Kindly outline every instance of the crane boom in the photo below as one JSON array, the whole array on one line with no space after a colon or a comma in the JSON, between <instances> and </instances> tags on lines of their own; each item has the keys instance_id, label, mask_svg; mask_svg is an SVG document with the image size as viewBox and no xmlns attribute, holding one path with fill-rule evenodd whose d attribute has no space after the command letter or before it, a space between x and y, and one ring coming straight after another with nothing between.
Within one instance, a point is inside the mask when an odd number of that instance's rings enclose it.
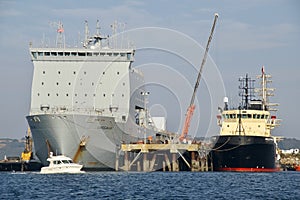
<instances>
[{"instance_id":1,"label":"crane boom","mask_svg":"<svg viewBox=\"0 0 300 200\"><path fill-rule=\"evenodd\" d=\"M191 99L190 104L187 110L185 121L181 136L178 138L181 140L185 139L188 133L190 124L193 114L195 107L194 103L196 94L200 81L202 73L203 68L205 64L207 56L209 50L210 42L211 42L215 27L218 16L217 12L216 14L215 12L213 25L211 29L210 36L209 36L205 51L204 55L198 75L194 88L193 94Z\"/></svg>"}]
</instances>

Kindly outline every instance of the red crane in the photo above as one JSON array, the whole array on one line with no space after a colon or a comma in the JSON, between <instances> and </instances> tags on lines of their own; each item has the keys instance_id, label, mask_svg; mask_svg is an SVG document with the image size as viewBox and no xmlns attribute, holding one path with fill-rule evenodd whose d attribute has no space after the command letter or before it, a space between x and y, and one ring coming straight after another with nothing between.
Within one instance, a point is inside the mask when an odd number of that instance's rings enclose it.
<instances>
[{"instance_id":1,"label":"red crane","mask_svg":"<svg viewBox=\"0 0 300 200\"><path fill-rule=\"evenodd\" d=\"M191 99L190 104L187 110L184 126L181 134L179 138L180 140L181 141L185 139L187 135L189 130L190 124L195 108L194 102L196 94L200 81L202 73L203 68L205 64L207 56L207 54L209 50L210 43L212 39L213 34L218 16L217 12L216 14L215 12L213 25L212 27L209 38L207 43L205 52L198 75L194 89L193 94Z\"/></svg>"}]
</instances>

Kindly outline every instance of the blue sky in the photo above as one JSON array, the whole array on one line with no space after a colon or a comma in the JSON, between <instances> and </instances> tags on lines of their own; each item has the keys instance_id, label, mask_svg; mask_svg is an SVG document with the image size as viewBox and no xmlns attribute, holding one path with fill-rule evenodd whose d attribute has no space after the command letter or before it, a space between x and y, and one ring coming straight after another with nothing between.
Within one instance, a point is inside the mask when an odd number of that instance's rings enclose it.
<instances>
[{"instance_id":1,"label":"blue sky","mask_svg":"<svg viewBox=\"0 0 300 200\"><path fill-rule=\"evenodd\" d=\"M238 98L238 78L246 73L253 77L258 75L263 64L267 72L273 75L273 85L276 89L275 96L272 100L280 104L277 116L282 119L282 126L274 130L274 135L300 138L298 130L298 114L300 110L298 104L300 97L299 87L300 77L299 51L300 37L300 2L295 0L279 1L264 0L244 1L181 1L177 0L145 1L130 0L126 1L26 1L0 0L0 24L1 28L0 37L0 84L1 98L0 137L20 138L24 136L27 125L25 116L29 113L33 67L28 52L29 42L37 45L41 43L43 37L53 44L56 36L55 28L49 24L61 20L64 24L67 44L74 45L78 40L78 32L83 33L84 20L88 20L92 31L97 18L101 23L101 31L105 33L111 33L110 26L114 20L126 23L127 37L136 44L137 50L135 66L143 71L151 94L149 105L154 113L166 112L168 117L168 129L175 131L181 130L181 121L183 117L191 95L190 88L184 94L185 86L192 87L196 78L197 69L202 59L203 51L199 47L206 45L215 11L220 15L211 47L207 66L214 65L217 70L206 76L201 83L197 98L198 109L192 126L196 134L201 136L217 131L215 120L215 109L210 108L215 104L210 102L214 88L210 83L210 78L222 82L225 89L224 93L232 100L232 104L237 104ZM143 37L139 34L135 36L137 30L156 30L157 35L148 33ZM163 79L168 79L163 87L157 83ZM191 56L191 63L180 58L188 58ZM146 50L146 46L151 46L157 48ZM158 51L159 47L169 51ZM175 57L170 51L178 52ZM208 123L214 128L210 130ZM175 80L182 79L182 82Z\"/></svg>"}]
</instances>

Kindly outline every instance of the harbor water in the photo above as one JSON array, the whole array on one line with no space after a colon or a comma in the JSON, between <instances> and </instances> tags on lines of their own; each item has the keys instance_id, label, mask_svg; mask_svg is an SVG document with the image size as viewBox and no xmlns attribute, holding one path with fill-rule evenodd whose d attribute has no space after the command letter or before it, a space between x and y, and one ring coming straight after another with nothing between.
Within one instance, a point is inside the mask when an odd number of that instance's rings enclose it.
<instances>
[{"instance_id":1,"label":"harbor water","mask_svg":"<svg viewBox=\"0 0 300 200\"><path fill-rule=\"evenodd\" d=\"M290 172L261 173L202 172L197 173L187 172L154 172L150 173L122 172L89 172L82 174L56 174L48 175L30 172L26 173L4 173L0 173L1 182L0 187L0 199L64 199L300 199L300 172Z\"/></svg>"}]
</instances>

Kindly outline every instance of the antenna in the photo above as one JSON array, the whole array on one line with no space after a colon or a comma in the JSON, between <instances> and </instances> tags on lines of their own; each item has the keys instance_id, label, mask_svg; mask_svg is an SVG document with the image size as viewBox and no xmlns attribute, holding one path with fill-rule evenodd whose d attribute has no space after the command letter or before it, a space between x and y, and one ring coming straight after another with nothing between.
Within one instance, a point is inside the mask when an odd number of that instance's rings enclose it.
<instances>
[{"instance_id":1,"label":"antenna","mask_svg":"<svg viewBox=\"0 0 300 200\"><path fill-rule=\"evenodd\" d=\"M257 76L257 78L261 79L261 88L257 88L256 91L261 98L262 98L263 110L276 111L278 110L274 108L274 106L278 106L280 104L274 103L270 103L269 101L269 97L274 95L275 88L269 88L268 85L271 81L272 76L265 73L265 70L263 65L262 68L262 74Z\"/></svg>"},{"instance_id":2,"label":"antenna","mask_svg":"<svg viewBox=\"0 0 300 200\"><path fill-rule=\"evenodd\" d=\"M56 47L61 48L65 48L65 38L63 25L61 21L57 22L50 22L50 26L53 27L57 27L57 32L56 43Z\"/></svg>"},{"instance_id":3,"label":"antenna","mask_svg":"<svg viewBox=\"0 0 300 200\"><path fill-rule=\"evenodd\" d=\"M240 97L242 97L242 103L241 105L243 109L248 109L249 103L249 101L253 99L254 95L254 91L253 93L254 87L254 80L248 77L248 74L245 75L247 76L239 78L240 84L239 89L241 90L239 94Z\"/></svg>"},{"instance_id":4,"label":"antenna","mask_svg":"<svg viewBox=\"0 0 300 200\"><path fill-rule=\"evenodd\" d=\"M100 35L100 24L99 20L97 20L96 25L96 35Z\"/></svg>"},{"instance_id":5,"label":"antenna","mask_svg":"<svg viewBox=\"0 0 300 200\"><path fill-rule=\"evenodd\" d=\"M117 35L116 37L117 34L118 22L115 20L113 24L111 25L112 31L113 44L113 48L117 48Z\"/></svg>"},{"instance_id":6,"label":"antenna","mask_svg":"<svg viewBox=\"0 0 300 200\"><path fill-rule=\"evenodd\" d=\"M89 42L89 31L88 22L89 21L85 20L85 35L83 45L85 48L88 46Z\"/></svg>"}]
</instances>

